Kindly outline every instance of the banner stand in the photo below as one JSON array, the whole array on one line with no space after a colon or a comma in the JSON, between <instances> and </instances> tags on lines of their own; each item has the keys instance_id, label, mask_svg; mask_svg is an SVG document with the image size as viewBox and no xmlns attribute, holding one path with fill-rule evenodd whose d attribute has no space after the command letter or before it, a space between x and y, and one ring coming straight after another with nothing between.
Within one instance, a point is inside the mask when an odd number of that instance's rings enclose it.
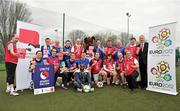
<instances>
[{"instance_id":1,"label":"banner stand","mask_svg":"<svg viewBox=\"0 0 180 111\"><path fill-rule=\"evenodd\" d=\"M176 34L176 22L174 22L172 23L165 24L154 26L149 28L149 37L148 58L148 85L147 90L152 91L163 93L167 94L176 95L178 94L176 86L176 73L175 52L175 46L176 38L175 40Z\"/></svg>"}]
</instances>

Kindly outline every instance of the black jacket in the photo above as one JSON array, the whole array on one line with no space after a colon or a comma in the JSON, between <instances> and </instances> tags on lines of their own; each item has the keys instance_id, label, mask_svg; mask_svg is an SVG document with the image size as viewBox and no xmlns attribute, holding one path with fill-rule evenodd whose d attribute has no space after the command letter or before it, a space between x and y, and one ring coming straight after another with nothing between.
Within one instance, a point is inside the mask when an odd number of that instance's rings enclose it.
<instances>
[{"instance_id":1,"label":"black jacket","mask_svg":"<svg viewBox=\"0 0 180 111\"><path fill-rule=\"evenodd\" d=\"M148 43L146 41L144 44L144 48L142 52L142 50L140 50L139 55L139 63L142 64L147 65L147 61L148 51ZM140 44L137 46L140 47Z\"/></svg>"}]
</instances>

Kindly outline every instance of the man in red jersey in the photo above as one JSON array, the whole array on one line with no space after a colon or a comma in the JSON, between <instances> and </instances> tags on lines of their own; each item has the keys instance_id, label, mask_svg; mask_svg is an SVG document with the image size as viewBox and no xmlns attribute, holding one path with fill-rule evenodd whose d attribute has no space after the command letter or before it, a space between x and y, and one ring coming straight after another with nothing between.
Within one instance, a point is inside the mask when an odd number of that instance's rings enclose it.
<instances>
[{"instance_id":1,"label":"man in red jersey","mask_svg":"<svg viewBox=\"0 0 180 111\"><path fill-rule=\"evenodd\" d=\"M104 71L106 71L107 75L107 85L110 85L111 76L112 78L112 84L115 84L116 80L115 82L117 74L115 68L114 60L112 59L112 55L110 54L109 53L107 59L104 60L103 67Z\"/></svg>"},{"instance_id":2,"label":"man in red jersey","mask_svg":"<svg viewBox=\"0 0 180 111\"><path fill-rule=\"evenodd\" d=\"M76 40L76 44L72 47L71 52L73 52L75 55L75 59L77 60L81 58L81 55L84 49L83 44L82 46L80 38L77 38Z\"/></svg>"},{"instance_id":3,"label":"man in red jersey","mask_svg":"<svg viewBox=\"0 0 180 111\"><path fill-rule=\"evenodd\" d=\"M91 61L90 64L91 70L94 80L96 84L97 85L99 81L99 76L102 75L103 77L103 81L106 81L107 77L107 73L102 69L103 63L102 59L100 58L100 54L101 53L97 52L96 51L95 56Z\"/></svg>"},{"instance_id":4,"label":"man in red jersey","mask_svg":"<svg viewBox=\"0 0 180 111\"><path fill-rule=\"evenodd\" d=\"M138 76L139 75L138 70L139 64L137 60L137 59L132 56L132 52L128 50L126 52L126 56L124 60L125 68L125 73L129 88L130 88L133 93L134 91L134 90L137 86L136 79Z\"/></svg>"},{"instance_id":5,"label":"man in red jersey","mask_svg":"<svg viewBox=\"0 0 180 111\"><path fill-rule=\"evenodd\" d=\"M8 41L5 47L5 67L6 65L7 78L6 83L7 81L7 87L6 92L13 96L18 96L19 94L15 92L14 87L14 83L15 75L16 67L18 62L18 58L20 55L17 51L16 43L17 43L19 39L18 35L15 34L10 41Z\"/></svg>"},{"instance_id":6,"label":"man in red jersey","mask_svg":"<svg viewBox=\"0 0 180 111\"><path fill-rule=\"evenodd\" d=\"M114 56L116 52L116 48L113 46L112 45L112 41L110 39L107 41L107 45L104 50L105 57L106 59L108 55L111 54L113 60L114 60Z\"/></svg>"},{"instance_id":7,"label":"man in red jersey","mask_svg":"<svg viewBox=\"0 0 180 111\"><path fill-rule=\"evenodd\" d=\"M136 58L137 60L137 55L139 54L139 50L140 50L138 46L137 48L136 39L137 38L133 37L130 39L130 44L125 47L125 54L127 50L131 51L132 55L132 57Z\"/></svg>"}]
</instances>

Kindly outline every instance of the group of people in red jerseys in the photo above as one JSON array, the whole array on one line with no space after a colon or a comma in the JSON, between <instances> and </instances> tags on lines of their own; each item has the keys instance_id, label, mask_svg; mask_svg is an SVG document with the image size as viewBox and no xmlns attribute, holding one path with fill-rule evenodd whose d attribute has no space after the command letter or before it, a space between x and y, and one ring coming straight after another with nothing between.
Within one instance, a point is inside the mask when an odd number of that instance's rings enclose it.
<instances>
[{"instance_id":1,"label":"group of people in red jerseys","mask_svg":"<svg viewBox=\"0 0 180 111\"><path fill-rule=\"evenodd\" d=\"M62 77L62 82L60 85L62 88L67 90L71 83L78 91L82 91L83 86L86 84L90 85L92 87L98 87L98 83L101 82L107 85L119 85L124 87L128 86L131 91L134 92L134 89L137 88L137 77L141 74L141 80L140 85L142 89L147 88L147 60L148 44L145 40L145 38L142 34L139 38L139 43L138 45L135 37L130 38L130 42L127 46L123 47L121 40L117 40L115 46L110 39L107 40L105 48L101 43L102 40L96 39L91 46L85 47L82 43L80 38L76 38L75 44L72 45L70 40L67 40L63 48L60 47L59 41L54 41L53 44L50 38L45 38L45 45L41 46L41 50L36 52L36 56L32 60L29 68L32 73L32 79L33 77L33 72L36 66L36 65L49 64L54 64L54 70L55 76L54 81L54 86L56 87L58 83L57 81L58 77ZM7 49L6 54L14 55L7 50L11 50L15 53L17 53L15 44L11 46L12 45L7 44ZM7 66L8 71L8 64L12 61L8 61L8 56L5 62ZM9 82L7 78L7 93L9 86ZM7 70L7 75L14 75L15 73L10 74ZM11 95L19 95L12 90L13 94ZM10 82L13 83L13 77Z\"/></svg>"}]
</instances>

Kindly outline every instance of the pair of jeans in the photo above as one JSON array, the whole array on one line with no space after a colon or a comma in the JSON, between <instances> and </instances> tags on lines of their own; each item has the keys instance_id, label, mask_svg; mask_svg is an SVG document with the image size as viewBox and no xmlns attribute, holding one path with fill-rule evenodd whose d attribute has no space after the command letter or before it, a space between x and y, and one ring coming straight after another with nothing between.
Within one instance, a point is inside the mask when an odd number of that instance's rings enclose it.
<instances>
[{"instance_id":1,"label":"pair of jeans","mask_svg":"<svg viewBox=\"0 0 180 111\"><path fill-rule=\"evenodd\" d=\"M91 84L91 78L89 73L85 72L76 72L75 75L75 79L74 83L75 87L80 88L81 88L81 84Z\"/></svg>"}]
</instances>

